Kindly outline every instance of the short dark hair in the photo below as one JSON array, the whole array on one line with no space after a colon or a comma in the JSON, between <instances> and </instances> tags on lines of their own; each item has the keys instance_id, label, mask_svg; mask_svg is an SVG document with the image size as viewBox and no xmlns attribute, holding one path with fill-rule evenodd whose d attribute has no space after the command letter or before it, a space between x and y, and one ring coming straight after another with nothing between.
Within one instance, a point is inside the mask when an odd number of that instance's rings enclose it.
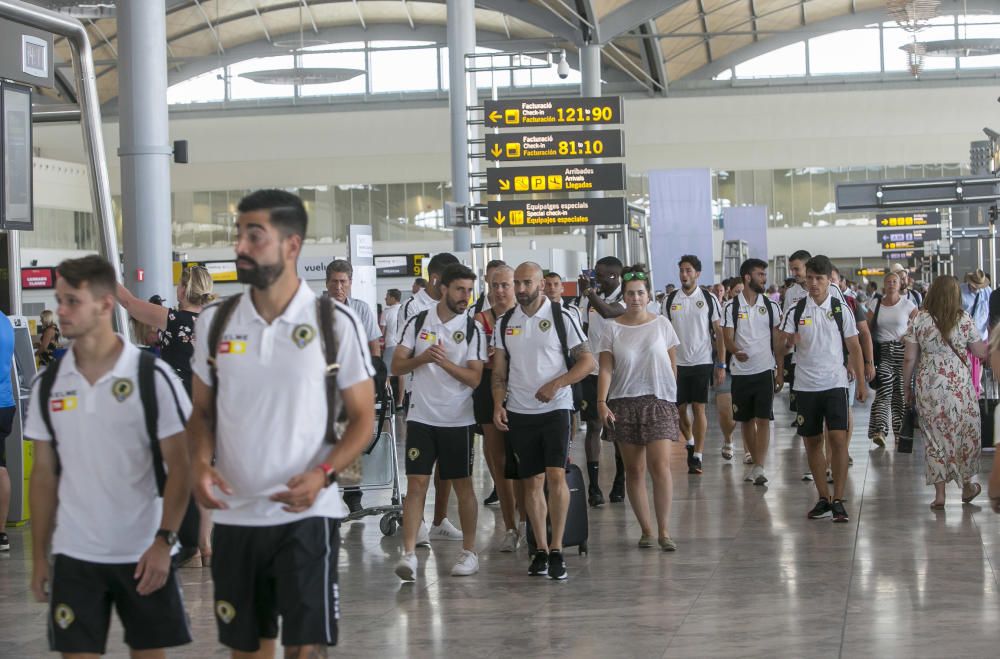
<instances>
[{"instance_id":1,"label":"short dark hair","mask_svg":"<svg viewBox=\"0 0 1000 659\"><path fill-rule=\"evenodd\" d=\"M740 276L741 282L744 281L745 277L751 274L754 269L768 269L768 262L755 258L750 258L743 262L740 267Z\"/></svg>"},{"instance_id":2,"label":"short dark hair","mask_svg":"<svg viewBox=\"0 0 1000 659\"><path fill-rule=\"evenodd\" d=\"M344 259L336 259L327 265L326 272L326 279L328 282L334 273L346 273L350 279L353 279L353 267L351 263Z\"/></svg>"},{"instance_id":3,"label":"short dark hair","mask_svg":"<svg viewBox=\"0 0 1000 659\"><path fill-rule=\"evenodd\" d=\"M641 264L635 264L622 270L622 276L631 273L641 273L645 275L640 281L643 283L648 293L652 292L649 274L648 270L645 265L640 263ZM623 278L622 283L622 291L624 294L624 288L627 283Z\"/></svg>"},{"instance_id":4,"label":"short dark hair","mask_svg":"<svg viewBox=\"0 0 1000 659\"><path fill-rule=\"evenodd\" d=\"M695 271L700 273L702 270L702 264L700 260L697 256L691 255L682 255L678 263L678 267L686 263L696 270Z\"/></svg>"},{"instance_id":5,"label":"short dark hair","mask_svg":"<svg viewBox=\"0 0 1000 659\"><path fill-rule=\"evenodd\" d=\"M295 235L304 238L306 233L308 218L303 202L298 196L284 190L272 189L263 189L255 191L241 199L237 208L239 213L244 213L261 210L268 210L270 222L286 236Z\"/></svg>"},{"instance_id":6,"label":"short dark hair","mask_svg":"<svg viewBox=\"0 0 1000 659\"><path fill-rule=\"evenodd\" d=\"M545 273L544 277L547 278L558 278L561 282L562 278L561 275L557 272L553 271L548 271L550 272Z\"/></svg>"},{"instance_id":7,"label":"short dark hair","mask_svg":"<svg viewBox=\"0 0 1000 659\"><path fill-rule=\"evenodd\" d=\"M449 286L453 281L460 280L470 280L475 281L477 278L476 274L468 267L460 263L454 263L445 268L441 276L440 285L445 286Z\"/></svg>"},{"instance_id":8,"label":"short dark hair","mask_svg":"<svg viewBox=\"0 0 1000 659\"><path fill-rule=\"evenodd\" d=\"M441 252L433 256L430 260L427 266L427 272L429 276L436 275L441 275L447 267L460 262L453 254L446 252Z\"/></svg>"},{"instance_id":9,"label":"short dark hair","mask_svg":"<svg viewBox=\"0 0 1000 659\"><path fill-rule=\"evenodd\" d=\"M813 256L806 250L797 250L788 257L788 261L807 261Z\"/></svg>"},{"instance_id":10,"label":"short dark hair","mask_svg":"<svg viewBox=\"0 0 1000 659\"><path fill-rule=\"evenodd\" d=\"M806 263L806 270L815 274L830 277L834 268L832 263L828 257L824 255L816 255L808 260Z\"/></svg>"},{"instance_id":11,"label":"short dark hair","mask_svg":"<svg viewBox=\"0 0 1000 659\"><path fill-rule=\"evenodd\" d=\"M416 277L414 280L414 284L418 285L425 288L427 284L427 280L425 278L421 277Z\"/></svg>"},{"instance_id":12,"label":"short dark hair","mask_svg":"<svg viewBox=\"0 0 1000 659\"><path fill-rule=\"evenodd\" d=\"M57 275L74 288L81 288L86 283L93 292L95 297L108 294L115 294L117 283L115 270L113 265L101 256L95 255L90 255L79 258L63 260L57 267Z\"/></svg>"},{"instance_id":13,"label":"short dark hair","mask_svg":"<svg viewBox=\"0 0 1000 659\"><path fill-rule=\"evenodd\" d=\"M401 300L401 290L394 288L392 288L387 290L387 296L392 298L398 301Z\"/></svg>"},{"instance_id":14,"label":"short dark hair","mask_svg":"<svg viewBox=\"0 0 1000 659\"><path fill-rule=\"evenodd\" d=\"M831 265L831 273L836 273L839 277L840 273L839 269L835 266Z\"/></svg>"},{"instance_id":15,"label":"short dark hair","mask_svg":"<svg viewBox=\"0 0 1000 659\"><path fill-rule=\"evenodd\" d=\"M624 265L617 257L611 256L607 256L600 259L596 262L595 266L603 266L615 269L619 271L623 271Z\"/></svg>"},{"instance_id":16,"label":"short dark hair","mask_svg":"<svg viewBox=\"0 0 1000 659\"><path fill-rule=\"evenodd\" d=\"M488 262L486 266L486 271L491 270L500 266L506 265L505 261L501 259L495 259Z\"/></svg>"}]
</instances>

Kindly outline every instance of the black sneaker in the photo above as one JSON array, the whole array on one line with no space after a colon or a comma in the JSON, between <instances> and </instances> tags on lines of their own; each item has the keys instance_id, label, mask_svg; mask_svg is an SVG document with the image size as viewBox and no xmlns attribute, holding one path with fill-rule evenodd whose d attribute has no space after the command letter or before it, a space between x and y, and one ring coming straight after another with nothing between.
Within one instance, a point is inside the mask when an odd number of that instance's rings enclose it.
<instances>
[{"instance_id":1,"label":"black sneaker","mask_svg":"<svg viewBox=\"0 0 1000 659\"><path fill-rule=\"evenodd\" d=\"M830 516L832 512L831 504L826 498L820 498L812 510L808 513L807 517L810 519L817 519Z\"/></svg>"},{"instance_id":2,"label":"black sneaker","mask_svg":"<svg viewBox=\"0 0 1000 659\"><path fill-rule=\"evenodd\" d=\"M568 576L565 561L562 552L558 550L553 550L549 553L548 560L548 575L550 579L559 580L565 580Z\"/></svg>"},{"instance_id":3,"label":"black sneaker","mask_svg":"<svg viewBox=\"0 0 1000 659\"><path fill-rule=\"evenodd\" d=\"M549 556L545 550L537 550L529 567L529 576L543 576L548 574L549 562Z\"/></svg>"},{"instance_id":4,"label":"black sneaker","mask_svg":"<svg viewBox=\"0 0 1000 659\"><path fill-rule=\"evenodd\" d=\"M609 501L612 503L622 503L625 499L625 494L624 481L616 478L609 493Z\"/></svg>"},{"instance_id":5,"label":"black sneaker","mask_svg":"<svg viewBox=\"0 0 1000 659\"><path fill-rule=\"evenodd\" d=\"M8 535L5 533L0 533L0 552L6 552L10 550L10 544Z\"/></svg>"},{"instance_id":6,"label":"black sneaker","mask_svg":"<svg viewBox=\"0 0 1000 659\"><path fill-rule=\"evenodd\" d=\"M484 498L483 504L487 506L493 506L499 504L499 499L495 487L489 496L485 500Z\"/></svg>"},{"instance_id":7,"label":"black sneaker","mask_svg":"<svg viewBox=\"0 0 1000 659\"><path fill-rule=\"evenodd\" d=\"M842 500L837 499L833 501L831 505L833 518L833 522L838 523L845 523L849 522L849 517Z\"/></svg>"},{"instance_id":8,"label":"black sneaker","mask_svg":"<svg viewBox=\"0 0 1000 659\"><path fill-rule=\"evenodd\" d=\"M362 494L359 492L347 492L344 497L344 501L347 505L350 513L355 513L361 511L363 507L362 504Z\"/></svg>"},{"instance_id":9,"label":"black sneaker","mask_svg":"<svg viewBox=\"0 0 1000 659\"><path fill-rule=\"evenodd\" d=\"M694 458L695 444L686 444L685 446L687 454L687 465L689 469L689 473L694 473L690 471L693 465Z\"/></svg>"},{"instance_id":10,"label":"black sneaker","mask_svg":"<svg viewBox=\"0 0 1000 659\"><path fill-rule=\"evenodd\" d=\"M593 485L588 488L588 502L591 507L597 507L602 505L606 502L604 496L599 487Z\"/></svg>"},{"instance_id":11,"label":"black sneaker","mask_svg":"<svg viewBox=\"0 0 1000 659\"><path fill-rule=\"evenodd\" d=\"M689 460L688 467L688 474L703 474L702 459L697 457L693 457Z\"/></svg>"}]
</instances>

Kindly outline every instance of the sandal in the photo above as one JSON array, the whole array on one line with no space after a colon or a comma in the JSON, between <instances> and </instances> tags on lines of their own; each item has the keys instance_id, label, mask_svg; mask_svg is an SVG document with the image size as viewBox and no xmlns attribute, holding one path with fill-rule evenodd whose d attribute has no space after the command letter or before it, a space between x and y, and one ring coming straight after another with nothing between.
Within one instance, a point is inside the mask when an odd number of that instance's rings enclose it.
<instances>
[{"instance_id":1,"label":"sandal","mask_svg":"<svg viewBox=\"0 0 1000 659\"><path fill-rule=\"evenodd\" d=\"M941 502L933 501L930 505L930 509L933 510L944 510L945 506L945 502Z\"/></svg>"},{"instance_id":2,"label":"sandal","mask_svg":"<svg viewBox=\"0 0 1000 659\"><path fill-rule=\"evenodd\" d=\"M728 443L723 445L721 453L722 457L726 460L731 460L733 457L733 447L732 443Z\"/></svg>"},{"instance_id":3,"label":"sandal","mask_svg":"<svg viewBox=\"0 0 1000 659\"><path fill-rule=\"evenodd\" d=\"M970 487L973 487L975 491L971 496L963 496L962 500L963 504L971 503L974 499L980 495L982 491L982 486L978 483L970 483Z\"/></svg>"}]
</instances>

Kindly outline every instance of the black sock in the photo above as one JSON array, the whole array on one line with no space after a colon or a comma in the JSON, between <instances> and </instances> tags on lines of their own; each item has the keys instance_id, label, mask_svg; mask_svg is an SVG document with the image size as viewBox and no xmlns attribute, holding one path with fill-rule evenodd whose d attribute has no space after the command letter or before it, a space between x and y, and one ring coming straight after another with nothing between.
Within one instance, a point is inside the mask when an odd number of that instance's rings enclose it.
<instances>
[{"instance_id":1,"label":"black sock","mask_svg":"<svg viewBox=\"0 0 1000 659\"><path fill-rule=\"evenodd\" d=\"M615 481L624 481L625 476L624 465L620 454L616 451L615 460L616 466L616 470Z\"/></svg>"},{"instance_id":2,"label":"black sock","mask_svg":"<svg viewBox=\"0 0 1000 659\"><path fill-rule=\"evenodd\" d=\"M598 481L599 463L595 461L590 463L588 460L587 465L590 487L595 488L599 487Z\"/></svg>"}]
</instances>

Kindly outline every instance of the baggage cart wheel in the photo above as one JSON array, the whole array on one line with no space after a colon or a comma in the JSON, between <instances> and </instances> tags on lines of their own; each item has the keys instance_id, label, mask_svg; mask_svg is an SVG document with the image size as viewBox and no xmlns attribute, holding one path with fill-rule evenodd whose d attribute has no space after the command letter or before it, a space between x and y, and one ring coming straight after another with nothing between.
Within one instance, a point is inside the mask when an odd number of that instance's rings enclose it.
<instances>
[{"instance_id":1,"label":"baggage cart wheel","mask_svg":"<svg viewBox=\"0 0 1000 659\"><path fill-rule=\"evenodd\" d=\"M394 515L390 514L385 514L380 520L379 524L380 530L384 536L391 536L395 534L399 526L398 521Z\"/></svg>"}]
</instances>

